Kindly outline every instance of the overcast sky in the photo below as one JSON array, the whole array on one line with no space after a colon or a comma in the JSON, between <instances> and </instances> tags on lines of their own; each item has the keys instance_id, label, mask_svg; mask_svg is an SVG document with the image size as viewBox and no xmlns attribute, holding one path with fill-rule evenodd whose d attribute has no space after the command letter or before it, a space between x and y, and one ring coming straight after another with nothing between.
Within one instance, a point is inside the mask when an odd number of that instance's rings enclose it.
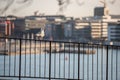
<instances>
[{"instance_id":1,"label":"overcast sky","mask_svg":"<svg viewBox=\"0 0 120 80\"><path fill-rule=\"evenodd\" d=\"M57 0L0 0L1 1L0 4L0 10L1 12L3 8L7 5L8 5L8 1L13 1L15 2L11 2L11 3L8 8L4 8L7 10L5 11L0 15L8 15L12 14L18 16L22 16L31 15L35 14L33 13L38 10L40 14L41 13L45 13L47 15L53 15L57 14L57 13L59 9L58 3ZM77 0L71 0L70 4L66 7L63 13L64 15L69 16L77 17L88 16L93 16L93 13L94 7L98 6L102 6L103 4L100 3L99 0L79 0L77 1L84 3L81 5L77 5L79 4L75 1ZM110 14L116 14L120 15L120 0L115 0L117 1L113 4L112 4L109 2L113 0L107 0L107 4L110 10ZM7 3L4 2L6 1Z\"/></svg>"}]
</instances>

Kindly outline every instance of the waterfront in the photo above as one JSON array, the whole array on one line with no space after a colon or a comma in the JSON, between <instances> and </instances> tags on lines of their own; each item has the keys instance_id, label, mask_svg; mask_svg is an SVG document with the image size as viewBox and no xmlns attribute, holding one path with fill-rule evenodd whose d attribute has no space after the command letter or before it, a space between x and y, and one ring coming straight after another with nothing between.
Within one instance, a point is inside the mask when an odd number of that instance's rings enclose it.
<instances>
[{"instance_id":1,"label":"waterfront","mask_svg":"<svg viewBox=\"0 0 120 80\"><path fill-rule=\"evenodd\" d=\"M98 53L89 55L81 54L80 55L80 61L79 59L80 65L80 70L79 68L80 75L80 79L88 80L106 80L106 50L105 48L103 49L100 48L96 50L97 52ZM76 79L78 76L78 54L67 53L63 54L65 53L61 54L51 54L51 77L60 78L67 78ZM49 60L50 54L23 54L21 57L21 76L40 77L49 77ZM6 56L2 55L0 57L0 75L9 76L18 76L19 74L19 60L20 56L18 55L10 55ZM120 62L120 50L112 49L109 50L108 59L108 80L119 80L120 78ZM18 80L14 78L13 80ZM31 80L36 80L32 78ZM24 78L23 80L25 80ZM28 80L30 80L29 78ZM41 80L43 80L42 78Z\"/></svg>"}]
</instances>

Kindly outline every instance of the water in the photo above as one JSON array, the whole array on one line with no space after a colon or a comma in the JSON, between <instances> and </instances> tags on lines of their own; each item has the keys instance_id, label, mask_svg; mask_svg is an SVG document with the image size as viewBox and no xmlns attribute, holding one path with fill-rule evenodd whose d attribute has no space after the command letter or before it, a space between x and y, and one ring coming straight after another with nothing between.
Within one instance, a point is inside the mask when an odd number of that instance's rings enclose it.
<instances>
[{"instance_id":1,"label":"water","mask_svg":"<svg viewBox=\"0 0 120 80\"><path fill-rule=\"evenodd\" d=\"M106 80L106 49L98 49L98 53L91 55L80 54L80 75L80 79L88 80L102 80L100 79ZM60 54L51 54L51 77L56 78L70 78L74 79L78 78L78 54L73 54L65 53L67 54L62 53ZM50 54L26 54L25 56L25 54L21 56L21 72L21 76L41 77L49 77L49 60ZM4 56L0 55L0 76L4 75L7 76L18 76L19 74L19 58L20 56L18 55ZM120 80L120 50L109 50L108 59L108 80ZM22 80L36 80L34 79L25 79L25 78ZM13 80L18 80L17 78L13 78ZM43 80L42 78L41 80ZM97 53L97 50L96 51Z\"/></svg>"}]
</instances>

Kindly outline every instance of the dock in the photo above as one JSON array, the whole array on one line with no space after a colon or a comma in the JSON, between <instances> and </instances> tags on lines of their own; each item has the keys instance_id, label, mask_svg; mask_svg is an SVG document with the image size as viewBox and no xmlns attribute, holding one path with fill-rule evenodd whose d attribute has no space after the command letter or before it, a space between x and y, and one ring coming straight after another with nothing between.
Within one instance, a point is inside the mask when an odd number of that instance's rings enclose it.
<instances>
[{"instance_id":1,"label":"dock","mask_svg":"<svg viewBox=\"0 0 120 80\"><path fill-rule=\"evenodd\" d=\"M82 54L95 54L97 52L94 50L79 50L81 51L75 50L68 50L60 49L62 50L57 50L53 49L55 50L51 50L51 53L70 53L79 54L77 53ZM50 53L50 50L44 50L45 52Z\"/></svg>"}]
</instances>

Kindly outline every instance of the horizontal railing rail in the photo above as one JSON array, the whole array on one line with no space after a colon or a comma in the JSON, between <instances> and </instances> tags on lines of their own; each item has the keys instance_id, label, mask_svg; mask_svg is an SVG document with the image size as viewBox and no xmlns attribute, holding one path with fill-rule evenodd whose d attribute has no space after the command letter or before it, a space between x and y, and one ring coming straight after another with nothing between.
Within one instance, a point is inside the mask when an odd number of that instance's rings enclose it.
<instances>
[{"instance_id":1,"label":"horizontal railing rail","mask_svg":"<svg viewBox=\"0 0 120 80\"><path fill-rule=\"evenodd\" d=\"M93 44L85 43L74 42L60 41L39 40L35 39L30 39L12 38L0 37L0 79L25 80L38 80L38 79L42 80L46 79L53 80L59 79L60 80L119 80L120 78L120 68L119 70L120 65L119 60L120 62L120 46L110 45Z\"/></svg>"}]
</instances>

